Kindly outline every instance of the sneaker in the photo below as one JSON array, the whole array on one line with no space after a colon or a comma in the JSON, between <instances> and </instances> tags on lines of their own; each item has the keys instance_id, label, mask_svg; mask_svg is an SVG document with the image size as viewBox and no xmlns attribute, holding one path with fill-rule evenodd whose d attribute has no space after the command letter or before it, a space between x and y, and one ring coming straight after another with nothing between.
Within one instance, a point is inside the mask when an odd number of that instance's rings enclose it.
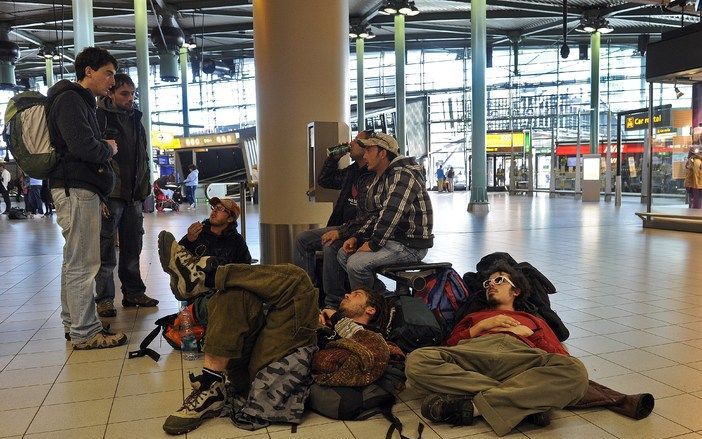
<instances>
[{"instance_id":1,"label":"sneaker","mask_svg":"<svg viewBox=\"0 0 702 439\"><path fill-rule=\"evenodd\" d=\"M211 269L211 257L197 257L193 255L186 249L178 243L173 235L166 231L160 231L158 238L158 251L162 269L169 274L171 278L170 286L173 293L178 300L190 300L210 290L204 285L207 268Z\"/></svg>"},{"instance_id":2,"label":"sneaker","mask_svg":"<svg viewBox=\"0 0 702 439\"><path fill-rule=\"evenodd\" d=\"M137 306L142 307L156 307L160 301L149 297L143 293L138 294L133 296L127 297L123 297L122 302L122 307L133 307Z\"/></svg>"},{"instance_id":3,"label":"sneaker","mask_svg":"<svg viewBox=\"0 0 702 439\"><path fill-rule=\"evenodd\" d=\"M100 349L111 348L123 345L127 343L127 336L123 333L119 332L115 333L110 332L107 330L103 329L87 340L85 341L73 344L73 348L77 350Z\"/></svg>"},{"instance_id":4,"label":"sneaker","mask_svg":"<svg viewBox=\"0 0 702 439\"><path fill-rule=\"evenodd\" d=\"M116 317L116 310L113 303L113 300L104 300L97 303L96 308L97 306L97 312L100 317Z\"/></svg>"},{"instance_id":5,"label":"sneaker","mask_svg":"<svg viewBox=\"0 0 702 439\"><path fill-rule=\"evenodd\" d=\"M463 425L472 425L474 412L472 400L472 396L462 395L436 394L431 394L426 397L423 402L421 408L421 413L424 418L436 423L449 423L456 426Z\"/></svg>"},{"instance_id":6,"label":"sneaker","mask_svg":"<svg viewBox=\"0 0 702 439\"><path fill-rule=\"evenodd\" d=\"M219 416L225 403L226 393L226 381L215 381L207 388L202 388L201 376L195 377L191 372L190 379L193 390L190 395L186 397L181 408L167 418L163 426L163 430L167 433L173 435L178 435L186 433L195 429L200 426L205 419L211 418Z\"/></svg>"}]
</instances>

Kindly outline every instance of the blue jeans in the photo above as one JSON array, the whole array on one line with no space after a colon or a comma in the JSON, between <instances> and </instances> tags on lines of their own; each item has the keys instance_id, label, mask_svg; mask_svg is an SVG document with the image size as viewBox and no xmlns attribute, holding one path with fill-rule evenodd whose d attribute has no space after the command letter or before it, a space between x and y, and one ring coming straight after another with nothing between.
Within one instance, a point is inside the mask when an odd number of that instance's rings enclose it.
<instances>
[{"instance_id":1,"label":"blue jeans","mask_svg":"<svg viewBox=\"0 0 702 439\"><path fill-rule=\"evenodd\" d=\"M185 191L185 196L187 203L191 205L196 203L195 202L195 196L196 186L186 186L184 187Z\"/></svg>"},{"instance_id":2,"label":"blue jeans","mask_svg":"<svg viewBox=\"0 0 702 439\"><path fill-rule=\"evenodd\" d=\"M28 213L37 214L35 213L43 214L43 204L41 198L41 185L31 185L29 187L26 205L25 206Z\"/></svg>"},{"instance_id":3,"label":"blue jeans","mask_svg":"<svg viewBox=\"0 0 702 439\"><path fill-rule=\"evenodd\" d=\"M305 271L315 284L320 285L320 279L315 279L316 263L315 253L323 250L323 265L321 282L325 296L325 307L337 308L346 291L345 282L347 277L346 273L337 260L337 253L343 244L343 240L337 240L328 245L322 245L321 238L327 232L338 229L338 227L326 227L304 231L296 237L294 257L294 263Z\"/></svg>"},{"instance_id":4,"label":"blue jeans","mask_svg":"<svg viewBox=\"0 0 702 439\"><path fill-rule=\"evenodd\" d=\"M143 223L142 203L138 201L129 202L115 198L108 198L108 206L110 214L107 218L102 217L100 244L101 266L96 278L96 302L115 299L114 269L117 264L116 252L114 242L115 231L119 230L119 256L118 275L122 285L121 290L124 297L128 298L144 293L146 288L140 274L139 258L142 248L144 230Z\"/></svg>"},{"instance_id":5,"label":"blue jeans","mask_svg":"<svg viewBox=\"0 0 702 439\"><path fill-rule=\"evenodd\" d=\"M65 243L63 249L63 259L61 275L61 302L62 308L61 317L65 328L70 330L71 341L76 344L87 340L102 329L102 325L98 317L94 301L95 278L100 267L100 200L97 194L85 189L70 188L68 197L63 187L51 190L57 212L57 222L61 228Z\"/></svg>"},{"instance_id":6,"label":"blue jeans","mask_svg":"<svg viewBox=\"0 0 702 439\"><path fill-rule=\"evenodd\" d=\"M378 267L391 264L412 263L421 261L428 251L428 249L418 249L410 248L396 241L387 241L384 247L375 252L356 252L350 255L343 251L343 249L338 251L338 260L341 265L347 272L350 283L351 290L363 287L382 293L386 291L384 284L375 277L374 269Z\"/></svg>"}]
</instances>

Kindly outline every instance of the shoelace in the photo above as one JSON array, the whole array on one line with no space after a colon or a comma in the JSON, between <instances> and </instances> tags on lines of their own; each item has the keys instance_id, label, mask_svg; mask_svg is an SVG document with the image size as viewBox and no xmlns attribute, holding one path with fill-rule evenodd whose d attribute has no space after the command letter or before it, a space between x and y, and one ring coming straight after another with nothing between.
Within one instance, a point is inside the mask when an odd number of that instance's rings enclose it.
<instances>
[{"instance_id":1,"label":"shoelace","mask_svg":"<svg viewBox=\"0 0 702 439\"><path fill-rule=\"evenodd\" d=\"M199 399L205 393L212 388L203 389L202 384L202 376L195 377L191 372L190 374L190 379L193 390L190 395L185 398L182 408L186 408L189 410L195 410Z\"/></svg>"},{"instance_id":2,"label":"shoelace","mask_svg":"<svg viewBox=\"0 0 702 439\"><path fill-rule=\"evenodd\" d=\"M190 265L195 266L199 262L200 258L192 254L185 249L179 249L176 253L176 257L181 260L184 265Z\"/></svg>"}]
</instances>

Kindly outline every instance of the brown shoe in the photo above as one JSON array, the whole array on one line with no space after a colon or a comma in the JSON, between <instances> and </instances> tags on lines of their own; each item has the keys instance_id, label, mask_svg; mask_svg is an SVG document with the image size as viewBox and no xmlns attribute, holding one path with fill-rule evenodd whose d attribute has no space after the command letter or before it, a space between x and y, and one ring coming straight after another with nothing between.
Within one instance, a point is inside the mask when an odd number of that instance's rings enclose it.
<instances>
[{"instance_id":1,"label":"brown shoe","mask_svg":"<svg viewBox=\"0 0 702 439\"><path fill-rule=\"evenodd\" d=\"M117 347L127 343L127 336L123 333L119 332L115 334L103 329L85 341L73 344L73 348L77 350L100 349Z\"/></svg>"},{"instance_id":2,"label":"brown shoe","mask_svg":"<svg viewBox=\"0 0 702 439\"><path fill-rule=\"evenodd\" d=\"M97 312L100 317L116 317L116 310L114 306L113 300L104 300L97 303Z\"/></svg>"},{"instance_id":3,"label":"brown shoe","mask_svg":"<svg viewBox=\"0 0 702 439\"><path fill-rule=\"evenodd\" d=\"M122 302L122 307L133 307L137 306L142 307L154 307L158 305L159 301L150 297L143 293L138 294L133 296L127 297L123 297Z\"/></svg>"}]
</instances>

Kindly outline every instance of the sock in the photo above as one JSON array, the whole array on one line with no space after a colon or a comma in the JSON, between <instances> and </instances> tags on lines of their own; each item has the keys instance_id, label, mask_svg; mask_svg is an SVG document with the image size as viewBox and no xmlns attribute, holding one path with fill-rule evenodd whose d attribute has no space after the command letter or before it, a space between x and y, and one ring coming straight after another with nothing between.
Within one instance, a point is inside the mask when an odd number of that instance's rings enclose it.
<instances>
[{"instance_id":1,"label":"sock","mask_svg":"<svg viewBox=\"0 0 702 439\"><path fill-rule=\"evenodd\" d=\"M203 367L203 371L201 381L203 388L209 388L213 383L218 382L223 382L225 378L224 376L224 372L220 372L209 369L210 368Z\"/></svg>"}]
</instances>

